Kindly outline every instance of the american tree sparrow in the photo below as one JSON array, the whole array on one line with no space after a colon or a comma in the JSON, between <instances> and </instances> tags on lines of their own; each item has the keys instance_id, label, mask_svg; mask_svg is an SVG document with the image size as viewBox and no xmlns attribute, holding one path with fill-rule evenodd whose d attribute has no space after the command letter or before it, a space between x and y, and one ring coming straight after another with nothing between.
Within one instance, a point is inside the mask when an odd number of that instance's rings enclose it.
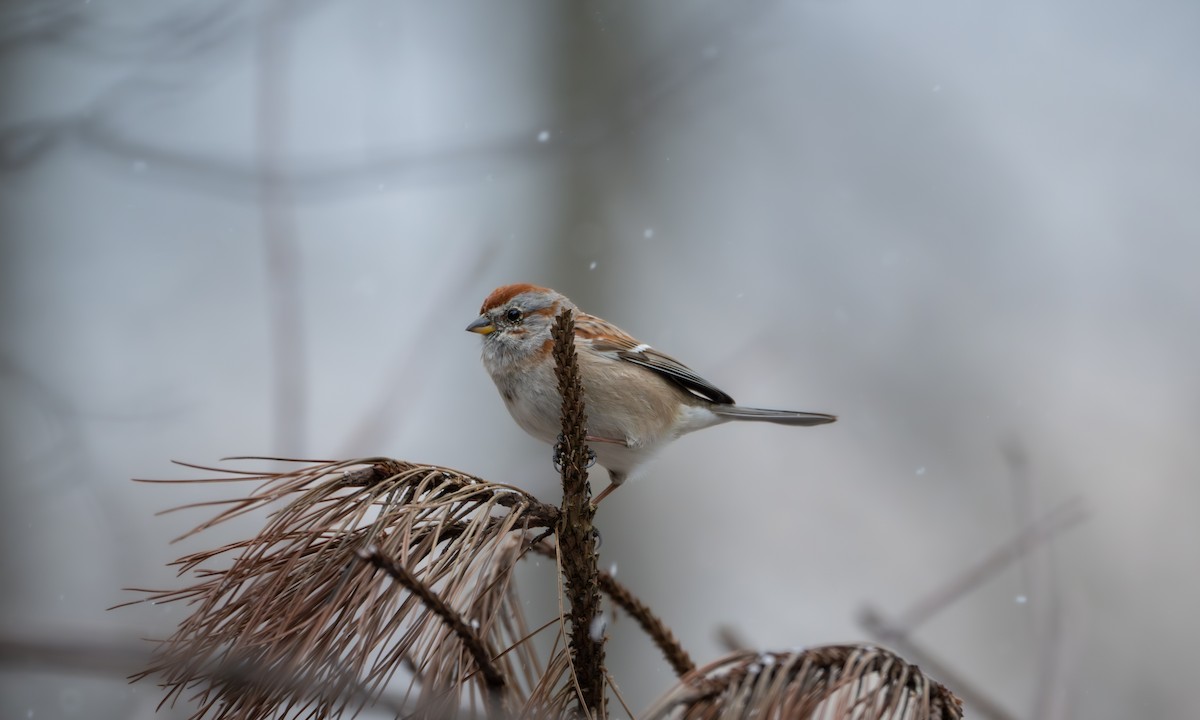
<instances>
[{"instance_id":1,"label":"american tree sparrow","mask_svg":"<svg viewBox=\"0 0 1200 720\"><path fill-rule=\"evenodd\" d=\"M686 433L734 420L760 421L803 426L833 423L837 417L828 414L751 408L736 405L733 398L676 360L635 339L603 319L581 312L568 298L553 290L528 284L512 284L495 289L484 301L479 316L465 329L483 336L482 360L513 418L528 434L553 445L560 431L561 398L557 385L552 354L551 326L562 309L571 308L575 317L575 341L588 418L588 439L600 465L607 469L612 483L594 499L597 504L662 447Z\"/></svg>"}]
</instances>

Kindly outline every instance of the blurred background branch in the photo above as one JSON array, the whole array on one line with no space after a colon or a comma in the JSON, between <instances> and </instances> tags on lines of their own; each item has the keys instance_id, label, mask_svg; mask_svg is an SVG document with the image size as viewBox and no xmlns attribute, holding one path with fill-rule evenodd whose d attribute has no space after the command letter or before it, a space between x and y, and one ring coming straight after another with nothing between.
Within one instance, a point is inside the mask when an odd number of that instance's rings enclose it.
<instances>
[{"instance_id":1,"label":"blurred background branch","mask_svg":"<svg viewBox=\"0 0 1200 720\"><path fill-rule=\"evenodd\" d=\"M303 454L308 422L308 352L302 319L305 314L301 278L302 266L289 185L284 175L289 129L286 122L290 105L289 89L293 82L290 71L291 22L290 3L284 0L263 0L265 9L258 32L256 64L256 128L258 197L268 290L272 347L274 415L272 425L276 433L272 451L290 457Z\"/></svg>"}]
</instances>

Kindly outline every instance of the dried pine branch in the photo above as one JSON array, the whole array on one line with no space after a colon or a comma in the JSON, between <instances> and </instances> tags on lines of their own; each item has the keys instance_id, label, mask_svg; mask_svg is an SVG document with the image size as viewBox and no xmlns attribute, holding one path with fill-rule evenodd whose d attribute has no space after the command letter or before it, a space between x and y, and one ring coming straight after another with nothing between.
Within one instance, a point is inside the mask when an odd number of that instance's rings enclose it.
<instances>
[{"instance_id":1,"label":"dried pine branch","mask_svg":"<svg viewBox=\"0 0 1200 720\"><path fill-rule=\"evenodd\" d=\"M670 718L702 719L732 717L748 717L829 720L842 717L857 720L948 720L962 718L961 700L889 650L871 646L825 646L797 652L772 653L738 652L687 674L644 715L643 720Z\"/></svg>"},{"instance_id":2,"label":"dried pine branch","mask_svg":"<svg viewBox=\"0 0 1200 720\"><path fill-rule=\"evenodd\" d=\"M405 703L420 714L444 717L490 709L492 713L545 714L554 710L554 688L543 681L566 664L562 648L543 665L533 651L510 576L529 537L555 524L559 511L514 488L490 483L449 469L378 459L306 465L289 472L233 476L263 483L247 497L231 503L197 531L260 507L274 509L266 526L255 538L184 557L175 564L198 581L184 589L151 593L147 599L156 602L186 600L197 608L159 648L154 664L139 676L161 675L168 704L194 690L197 718L334 717L369 704L399 671L410 677ZM287 678L287 682L243 682L229 667L255 669L254 677ZM365 552L396 572L389 577L359 557ZM484 663L479 648L494 649L499 658ZM399 584L391 579L400 574L413 582ZM310 688L309 695L297 695L295 687ZM464 635L462 622L473 628Z\"/></svg>"},{"instance_id":3,"label":"dried pine branch","mask_svg":"<svg viewBox=\"0 0 1200 720\"><path fill-rule=\"evenodd\" d=\"M606 717L603 633L593 632L593 625L600 616L600 593L593 521L595 509L591 502L587 471L590 462L586 439L587 420L584 405L584 394L576 358L573 313L567 308L558 317L552 330L555 371L562 400L562 434L556 451L560 465L564 495L556 532L566 593L570 608L570 650L580 694L580 712L593 717Z\"/></svg>"},{"instance_id":4,"label":"dried pine branch","mask_svg":"<svg viewBox=\"0 0 1200 720\"><path fill-rule=\"evenodd\" d=\"M668 625L660 618L626 586L616 580L612 574L604 571L599 571L597 580L601 591L634 619L660 651L677 675L681 677L693 671L696 665ZM553 558L557 555L554 548L544 543L536 543L532 549L543 556Z\"/></svg>"},{"instance_id":5,"label":"dried pine branch","mask_svg":"<svg viewBox=\"0 0 1200 720\"><path fill-rule=\"evenodd\" d=\"M485 643L470 627L460 614L448 605L403 566L386 557L374 545L358 552L360 558L383 570L420 599L424 605L439 616L459 638L471 655L489 688L495 691L503 688L506 682L491 661L493 653L485 647Z\"/></svg>"},{"instance_id":6,"label":"dried pine branch","mask_svg":"<svg viewBox=\"0 0 1200 720\"><path fill-rule=\"evenodd\" d=\"M599 583L602 590L617 605L629 613L660 650L677 675L682 676L695 670L695 663L667 625L643 602L626 587L618 582L608 573L601 572L599 578Z\"/></svg>"},{"instance_id":7,"label":"dried pine branch","mask_svg":"<svg viewBox=\"0 0 1200 720\"><path fill-rule=\"evenodd\" d=\"M198 530L262 507L273 510L264 529L253 538L184 557L175 564L197 581L185 589L149 593L151 602L187 600L196 609L158 649L151 667L138 676L159 675L170 704L186 694L197 703L193 718L332 718L373 706L411 717L562 717L576 712L602 718L606 680L602 642L591 638L594 614L578 615L575 607L599 607L599 588L636 618L683 677L648 713L649 718L740 716L901 720L961 717L961 703L950 692L889 651L873 647L837 646L766 655L742 651L698 670L661 621L631 593L596 568L592 530L574 538L590 554L568 561L562 512L514 488L490 483L449 469L377 458L346 462L314 462L280 473L237 472L220 480L251 480L261 484L246 497L212 504L222 510ZM539 653L531 639L563 617L530 631L513 585L513 570L532 546L537 552L561 557L564 579L577 572L588 595L571 608L571 638L562 633L548 652ZM582 630L600 665L596 684L574 643ZM396 675L408 690L382 700L382 691ZM539 540L551 529L560 533L560 547L553 550ZM562 461L586 470L586 454ZM577 431L585 420L579 411L570 417Z\"/></svg>"}]
</instances>

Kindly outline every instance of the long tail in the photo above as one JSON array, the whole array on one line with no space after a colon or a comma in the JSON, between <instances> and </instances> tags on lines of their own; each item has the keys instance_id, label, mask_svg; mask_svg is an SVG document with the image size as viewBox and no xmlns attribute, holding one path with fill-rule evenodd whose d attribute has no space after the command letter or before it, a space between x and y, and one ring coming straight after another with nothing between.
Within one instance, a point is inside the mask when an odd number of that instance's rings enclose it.
<instances>
[{"instance_id":1,"label":"long tail","mask_svg":"<svg viewBox=\"0 0 1200 720\"><path fill-rule=\"evenodd\" d=\"M736 405L722 404L713 404L709 409L720 417L734 420L757 421L769 422L786 425L811 426L831 423L836 421L837 417L829 414L753 408Z\"/></svg>"}]
</instances>

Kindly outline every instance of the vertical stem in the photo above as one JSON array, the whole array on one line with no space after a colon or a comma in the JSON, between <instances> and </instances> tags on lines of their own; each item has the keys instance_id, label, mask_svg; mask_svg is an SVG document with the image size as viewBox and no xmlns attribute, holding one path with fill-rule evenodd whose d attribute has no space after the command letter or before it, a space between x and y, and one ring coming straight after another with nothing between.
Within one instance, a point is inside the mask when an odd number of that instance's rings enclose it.
<instances>
[{"instance_id":1,"label":"vertical stem","mask_svg":"<svg viewBox=\"0 0 1200 720\"><path fill-rule=\"evenodd\" d=\"M287 4L273 0L263 0L257 49L256 132L260 219L267 277L269 320L272 343L272 379L274 447L282 455L295 456L303 453L306 408L304 348L298 250L295 241L295 224L283 169L285 149L289 52Z\"/></svg>"},{"instance_id":2,"label":"vertical stem","mask_svg":"<svg viewBox=\"0 0 1200 720\"><path fill-rule=\"evenodd\" d=\"M556 530L561 556L565 588L570 607L570 650L581 693L581 710L593 718L606 718L605 699L604 643L602 633L593 632L593 624L600 615L600 589L593 523L595 508L591 503L587 474L589 452L586 443L586 414L574 343L573 312L565 309L558 317L553 330L555 367L562 403L561 473L564 493L562 509Z\"/></svg>"}]
</instances>

